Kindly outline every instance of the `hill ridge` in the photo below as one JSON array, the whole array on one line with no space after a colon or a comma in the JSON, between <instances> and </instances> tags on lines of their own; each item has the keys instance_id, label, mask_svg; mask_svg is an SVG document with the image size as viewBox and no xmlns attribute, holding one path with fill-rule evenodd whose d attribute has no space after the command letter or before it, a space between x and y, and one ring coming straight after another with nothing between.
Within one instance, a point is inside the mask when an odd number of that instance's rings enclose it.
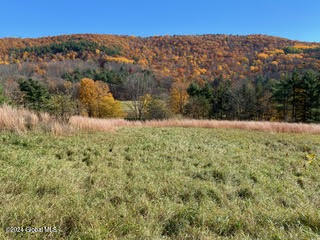
<instances>
[{"instance_id":1,"label":"hill ridge","mask_svg":"<svg viewBox=\"0 0 320 240\"><path fill-rule=\"evenodd\" d=\"M131 62L153 70L161 75L192 80L211 79L221 76L233 80L252 78L261 75L278 78L281 73L291 71L296 68L316 70L320 68L320 43L305 42L261 34L239 35L217 34L185 35L172 35L140 37L125 35L101 34L67 34L63 35L36 38L0 38L0 64L8 64L26 62L39 62L62 61L66 59L98 60L105 57L106 53L97 46L97 51L92 50L95 45L110 48L116 47L120 50L117 55L127 59ZM54 53L47 49L40 55L33 48L47 47L53 44L65 43L74 44L69 42L85 41L94 43L89 50L85 48L80 52L71 47L65 51ZM12 49L17 50L12 55Z\"/></svg>"}]
</instances>

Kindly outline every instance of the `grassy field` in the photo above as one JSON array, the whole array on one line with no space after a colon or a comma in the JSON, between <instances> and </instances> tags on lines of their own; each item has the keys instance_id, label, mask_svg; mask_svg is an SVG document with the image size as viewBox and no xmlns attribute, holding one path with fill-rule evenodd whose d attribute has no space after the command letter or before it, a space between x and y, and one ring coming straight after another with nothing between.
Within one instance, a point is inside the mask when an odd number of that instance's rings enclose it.
<instances>
[{"instance_id":1,"label":"grassy field","mask_svg":"<svg viewBox=\"0 0 320 240\"><path fill-rule=\"evenodd\" d=\"M120 101L121 105L122 108L125 113L128 114L132 109L132 101Z\"/></svg>"},{"instance_id":2,"label":"grassy field","mask_svg":"<svg viewBox=\"0 0 320 240\"><path fill-rule=\"evenodd\" d=\"M85 133L68 136L55 136L44 133L28 132L20 135L0 131L0 239L240 239L320 239L320 136L303 134L278 134L252 131L194 128L137 128L124 128L108 133ZM7 227L24 227L24 231L30 231L29 227L44 227L57 227L58 232L44 233L6 233Z\"/></svg>"}]
</instances>

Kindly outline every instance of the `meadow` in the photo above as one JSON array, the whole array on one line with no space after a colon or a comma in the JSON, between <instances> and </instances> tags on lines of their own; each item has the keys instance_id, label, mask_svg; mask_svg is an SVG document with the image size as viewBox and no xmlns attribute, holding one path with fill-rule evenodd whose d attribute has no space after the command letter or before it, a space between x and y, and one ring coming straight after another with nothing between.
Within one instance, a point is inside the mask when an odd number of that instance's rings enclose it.
<instances>
[{"instance_id":1,"label":"meadow","mask_svg":"<svg viewBox=\"0 0 320 240\"><path fill-rule=\"evenodd\" d=\"M305 133L281 133L219 128L171 127L121 126L111 131L78 131L71 134L54 134L39 130L21 131L4 130L0 132L0 239L6 239L240 239L320 239L320 135ZM44 233L6 233L8 227L29 227L55 227L58 232Z\"/></svg>"},{"instance_id":2,"label":"meadow","mask_svg":"<svg viewBox=\"0 0 320 240\"><path fill-rule=\"evenodd\" d=\"M320 35L310 29L318 29L320 4L303 4L281 1L261 1L255 4L244 1L215 1L163 2L113 1L93 1L83 4L71 0L48 5L30 1L7 1L15 4L3 3L0 17L5 24L0 31L0 240L224 240L320 240Z\"/></svg>"}]
</instances>

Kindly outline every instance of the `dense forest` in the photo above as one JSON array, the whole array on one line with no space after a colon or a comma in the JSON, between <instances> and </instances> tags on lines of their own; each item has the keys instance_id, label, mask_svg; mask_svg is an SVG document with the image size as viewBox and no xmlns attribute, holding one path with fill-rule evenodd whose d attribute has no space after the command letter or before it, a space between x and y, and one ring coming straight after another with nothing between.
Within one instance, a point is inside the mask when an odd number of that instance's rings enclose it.
<instances>
[{"instance_id":1,"label":"dense forest","mask_svg":"<svg viewBox=\"0 0 320 240\"><path fill-rule=\"evenodd\" d=\"M142 119L165 118L182 115L186 117L199 118L315 122L320 121L320 81L319 77L320 61L320 44L299 42L286 39L262 35L237 36L231 35L167 36L143 37L84 34L82 35L67 35L34 39L5 38L0 40L0 102L23 106L38 111L46 111L64 119L73 114L84 114L93 117L126 117L130 119ZM119 103L127 103L127 110Z\"/></svg>"}]
</instances>

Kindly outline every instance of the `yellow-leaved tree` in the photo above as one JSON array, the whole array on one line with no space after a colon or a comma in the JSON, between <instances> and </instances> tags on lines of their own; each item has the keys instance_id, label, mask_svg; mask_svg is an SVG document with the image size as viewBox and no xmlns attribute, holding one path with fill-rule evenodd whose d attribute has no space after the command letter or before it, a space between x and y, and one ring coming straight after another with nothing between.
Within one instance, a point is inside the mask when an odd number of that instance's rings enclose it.
<instances>
[{"instance_id":1,"label":"yellow-leaved tree","mask_svg":"<svg viewBox=\"0 0 320 240\"><path fill-rule=\"evenodd\" d=\"M99 117L108 117L112 118L117 117L124 117L124 113L121 106L120 102L115 100L112 95L107 95L109 96L105 96L100 99L99 106L100 111L99 113Z\"/></svg>"},{"instance_id":2,"label":"yellow-leaved tree","mask_svg":"<svg viewBox=\"0 0 320 240\"><path fill-rule=\"evenodd\" d=\"M187 89L188 85L186 81L180 80L176 80L173 84L170 90L170 105L172 112L179 114L183 114L184 108L187 103L189 95L188 96Z\"/></svg>"},{"instance_id":3,"label":"yellow-leaved tree","mask_svg":"<svg viewBox=\"0 0 320 240\"><path fill-rule=\"evenodd\" d=\"M101 118L105 117L109 117L113 118L118 117L125 117L120 103L114 99L112 94L107 84L101 81L95 81L91 79L87 78L83 78L80 83L80 100L87 112L90 117L97 117Z\"/></svg>"},{"instance_id":4,"label":"yellow-leaved tree","mask_svg":"<svg viewBox=\"0 0 320 240\"><path fill-rule=\"evenodd\" d=\"M95 117L96 115L96 108L97 104L98 94L97 88L95 82L91 79L87 78L83 78L80 83L80 93L79 91L80 96L80 100L83 106L86 110L90 118L91 117Z\"/></svg>"}]
</instances>

